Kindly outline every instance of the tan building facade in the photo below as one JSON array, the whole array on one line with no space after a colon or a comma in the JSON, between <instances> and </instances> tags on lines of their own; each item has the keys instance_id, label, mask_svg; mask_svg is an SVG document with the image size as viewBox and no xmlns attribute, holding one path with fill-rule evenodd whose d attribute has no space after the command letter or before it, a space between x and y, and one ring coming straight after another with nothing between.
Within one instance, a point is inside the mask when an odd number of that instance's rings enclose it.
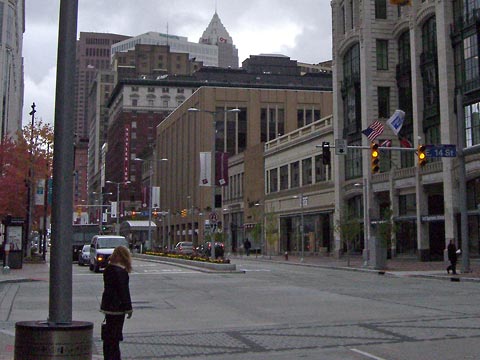
<instances>
[{"instance_id":1,"label":"tan building facade","mask_svg":"<svg viewBox=\"0 0 480 360\"><path fill-rule=\"evenodd\" d=\"M225 243L227 252L239 250L248 234L248 225L259 221L259 205L265 204L266 198L265 167L265 143L288 138L287 134L332 114L332 93L328 91L224 87L201 87L161 123L157 128L156 146L158 159L167 158L155 175L153 180L154 186L160 186L161 200L159 210L170 215L159 226L159 234L170 234L169 242L172 246L179 241L192 240L201 244L206 239L205 221L215 216L218 220L217 234ZM212 152L214 124L216 128L216 151L228 153L228 184L216 187L214 215L212 215L213 199L211 187L200 186L200 152ZM187 216L181 217L181 211L188 209ZM198 112L188 111L192 108L197 108ZM169 231L163 231L166 225ZM232 109L240 109L231 113ZM313 146L312 153L316 151ZM260 214L264 212L262 207Z\"/></svg>"}]
</instances>

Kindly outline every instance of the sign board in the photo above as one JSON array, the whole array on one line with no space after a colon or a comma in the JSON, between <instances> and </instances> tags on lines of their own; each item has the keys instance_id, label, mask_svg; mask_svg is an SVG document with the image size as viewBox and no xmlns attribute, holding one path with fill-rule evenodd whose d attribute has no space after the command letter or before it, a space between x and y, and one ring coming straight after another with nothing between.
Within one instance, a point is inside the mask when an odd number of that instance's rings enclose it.
<instances>
[{"instance_id":1,"label":"sign board","mask_svg":"<svg viewBox=\"0 0 480 360\"><path fill-rule=\"evenodd\" d=\"M456 145L451 145L442 144L438 145L426 145L426 152L427 158L442 157L456 157Z\"/></svg>"},{"instance_id":2,"label":"sign board","mask_svg":"<svg viewBox=\"0 0 480 360\"><path fill-rule=\"evenodd\" d=\"M335 139L335 154L338 155L345 155L347 152L347 143L345 139Z\"/></svg>"},{"instance_id":3,"label":"sign board","mask_svg":"<svg viewBox=\"0 0 480 360\"><path fill-rule=\"evenodd\" d=\"M210 222L213 224L215 224L217 221L218 220L217 213L213 211L213 212L210 213L209 218Z\"/></svg>"}]
</instances>

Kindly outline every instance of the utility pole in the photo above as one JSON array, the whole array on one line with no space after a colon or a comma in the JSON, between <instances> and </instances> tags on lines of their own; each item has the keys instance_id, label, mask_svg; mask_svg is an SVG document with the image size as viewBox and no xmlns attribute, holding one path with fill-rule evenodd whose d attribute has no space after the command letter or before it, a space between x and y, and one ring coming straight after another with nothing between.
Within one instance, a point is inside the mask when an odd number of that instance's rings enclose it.
<instances>
[{"instance_id":1,"label":"utility pole","mask_svg":"<svg viewBox=\"0 0 480 360\"><path fill-rule=\"evenodd\" d=\"M34 174L33 167L33 149L34 127L35 116L36 110L35 111L36 106L34 101L31 106L32 109L29 115L31 115L31 131L29 153L29 165L27 181L27 193L26 216L24 240L24 246L23 248L24 256L29 256L29 251L30 247L29 242L29 238L32 226L32 200L33 178Z\"/></svg>"}]
</instances>

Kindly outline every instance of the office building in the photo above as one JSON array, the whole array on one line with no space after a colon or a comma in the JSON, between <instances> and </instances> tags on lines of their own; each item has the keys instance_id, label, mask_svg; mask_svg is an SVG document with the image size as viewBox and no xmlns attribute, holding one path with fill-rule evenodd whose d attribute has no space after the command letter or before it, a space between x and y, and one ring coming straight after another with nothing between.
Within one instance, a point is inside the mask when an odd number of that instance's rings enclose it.
<instances>
[{"instance_id":1,"label":"office building","mask_svg":"<svg viewBox=\"0 0 480 360\"><path fill-rule=\"evenodd\" d=\"M387 0L360 2L333 0L332 5L333 33L334 136L345 139L349 145L363 148L348 148L347 155L335 156L336 218L346 208L367 225L365 234L355 245L357 251L364 251L375 267L380 249L378 228L391 212L396 225L391 241L386 245L393 254L415 254L421 260L443 259L446 246L451 238L459 245L468 242L471 255L478 255L480 238L478 209L480 189L479 185L480 163L477 156L480 83L478 56L478 13L480 6L477 2L462 0L447 1L413 0L404 6L393 5ZM377 120L386 128L375 140L378 144L390 139L395 150L382 149L380 155L380 172L372 175L369 150L370 142L362 132ZM397 135L386 123L396 109L405 111L405 119L402 127ZM423 144L427 145L427 166L418 166L414 149ZM453 154L440 151L447 144L455 144L458 156L465 147L465 156L447 157ZM339 252L344 246L337 233L336 248ZM469 225L460 221L464 215Z\"/></svg>"}]
</instances>

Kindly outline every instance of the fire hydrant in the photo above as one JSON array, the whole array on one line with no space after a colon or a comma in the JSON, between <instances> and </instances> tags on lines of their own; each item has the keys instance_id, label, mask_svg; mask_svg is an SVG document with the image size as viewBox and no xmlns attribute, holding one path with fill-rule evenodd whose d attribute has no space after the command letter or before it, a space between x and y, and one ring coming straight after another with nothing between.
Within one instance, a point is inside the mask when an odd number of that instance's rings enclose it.
<instances>
[{"instance_id":1,"label":"fire hydrant","mask_svg":"<svg viewBox=\"0 0 480 360\"><path fill-rule=\"evenodd\" d=\"M289 252L285 251L284 256L286 261L288 261L288 253Z\"/></svg>"}]
</instances>

